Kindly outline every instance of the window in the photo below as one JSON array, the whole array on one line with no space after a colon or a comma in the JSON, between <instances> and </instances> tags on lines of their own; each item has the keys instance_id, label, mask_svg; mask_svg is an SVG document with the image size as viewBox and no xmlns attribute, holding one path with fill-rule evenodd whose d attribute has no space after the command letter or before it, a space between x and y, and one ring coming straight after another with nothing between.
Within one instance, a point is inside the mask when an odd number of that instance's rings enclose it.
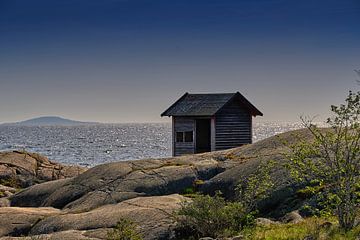
<instances>
[{"instance_id":1,"label":"window","mask_svg":"<svg viewBox=\"0 0 360 240\"><path fill-rule=\"evenodd\" d=\"M193 142L193 131L187 131L185 132L176 132L176 142Z\"/></svg>"},{"instance_id":2,"label":"window","mask_svg":"<svg viewBox=\"0 0 360 240\"><path fill-rule=\"evenodd\" d=\"M176 132L176 142L183 142L183 140L184 132Z\"/></svg>"},{"instance_id":3,"label":"window","mask_svg":"<svg viewBox=\"0 0 360 240\"><path fill-rule=\"evenodd\" d=\"M193 132L192 131L189 131L185 132L185 142L193 142Z\"/></svg>"}]
</instances>

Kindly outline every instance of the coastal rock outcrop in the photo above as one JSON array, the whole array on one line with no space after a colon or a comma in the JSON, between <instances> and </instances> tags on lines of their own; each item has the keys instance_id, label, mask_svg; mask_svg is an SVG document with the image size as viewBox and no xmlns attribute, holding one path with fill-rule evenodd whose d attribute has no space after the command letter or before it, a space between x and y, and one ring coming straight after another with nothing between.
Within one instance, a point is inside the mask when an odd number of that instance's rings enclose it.
<instances>
[{"instance_id":1,"label":"coastal rock outcrop","mask_svg":"<svg viewBox=\"0 0 360 240\"><path fill-rule=\"evenodd\" d=\"M17 189L16 189L12 187L5 186L0 184L0 207L6 207L10 206L10 200L8 198L17 192Z\"/></svg>"},{"instance_id":2,"label":"coastal rock outcrop","mask_svg":"<svg viewBox=\"0 0 360 240\"><path fill-rule=\"evenodd\" d=\"M275 181L270 198L258 205L266 212L263 216L277 219L294 210L299 209L302 199L296 199L296 188L293 184L289 175L282 166L288 150L283 142L293 143L299 139L311 141L311 136L307 130L298 130L276 136L248 145L237 148L222 151L162 159L151 159L110 163L96 166L72 178L65 178L38 184L29 187L9 197L11 205L19 208L28 207L41 209L45 207L56 208L61 214L54 213L46 216L40 217L38 221L30 223L31 227L23 227L28 230L28 234L59 239L74 235L78 239L106 239L106 232L112 228L121 217L129 218L139 224L140 230L146 234L146 239L168 239L173 221L171 213L179 207L179 203L186 198L177 194L195 191L212 194L219 189L228 199L234 198L234 190L239 182L256 171L259 165L271 160L277 161L271 173ZM5 235L14 235L11 227ZM10 226L4 226L7 230Z\"/></svg>"},{"instance_id":3,"label":"coastal rock outcrop","mask_svg":"<svg viewBox=\"0 0 360 240\"><path fill-rule=\"evenodd\" d=\"M67 211L62 211L52 208L20 208L16 207L4 208L0 208L0 236L10 235L11 236L19 236L25 234L31 236L42 236L46 239L55 239L67 236L76 239L106 239L108 231L122 218L130 219L139 225L139 231L144 237L144 239L168 239L175 220L173 216L173 212L180 207L180 203L187 198L177 194L172 195L148 197L140 197L124 201L117 204L111 204L83 213L71 213ZM10 219L5 217L5 215L11 215Z\"/></svg>"},{"instance_id":4,"label":"coastal rock outcrop","mask_svg":"<svg viewBox=\"0 0 360 240\"><path fill-rule=\"evenodd\" d=\"M8 197L12 195L17 192L17 189L13 188L14 187L5 186L0 184L0 198L3 197Z\"/></svg>"},{"instance_id":5,"label":"coastal rock outcrop","mask_svg":"<svg viewBox=\"0 0 360 240\"><path fill-rule=\"evenodd\" d=\"M37 183L54 180L73 177L82 173L87 169L79 166L70 166L64 165L50 161L49 159L39 154L34 153L15 151L11 152L0 152L0 184L4 185L18 188L22 188L30 186Z\"/></svg>"},{"instance_id":6,"label":"coastal rock outcrop","mask_svg":"<svg viewBox=\"0 0 360 240\"><path fill-rule=\"evenodd\" d=\"M13 236L19 236L25 234L27 234L34 224L41 220L42 218L60 213L60 210L53 208L28 208L6 207L2 207L0 210L0 236L12 235Z\"/></svg>"},{"instance_id":7,"label":"coastal rock outcrop","mask_svg":"<svg viewBox=\"0 0 360 240\"><path fill-rule=\"evenodd\" d=\"M176 193L181 193L187 188L192 186L196 180L207 180L224 170L220 163L206 155L201 156L185 156L177 158L144 160L119 162L100 165L92 168L80 175L72 179L67 180L50 182L33 186L26 189L18 193L11 197L11 204L15 206L32 207L49 206L76 212L88 211L103 205L117 203L129 199L141 196L153 196L166 195Z\"/></svg>"},{"instance_id":8,"label":"coastal rock outcrop","mask_svg":"<svg viewBox=\"0 0 360 240\"><path fill-rule=\"evenodd\" d=\"M219 190L228 198L232 198L237 183L254 172L261 163L273 160L277 162L272 174L275 181L275 186L272 191L272 195L267 201L262 203L268 212L273 212L273 217L278 217L298 208L298 205L291 206L287 203L283 204L290 197L295 196L295 189L289 176L281 166L284 161L287 149L283 142L293 143L298 137L311 140L308 130L298 130L275 136L252 144L229 150L162 159L152 159L109 163L96 166L73 178L45 183L32 186L10 197L11 205L25 207L53 207L75 212L84 212L108 204L114 204L129 199L141 196L155 196L182 193L189 188L195 188L199 191L212 194ZM201 185L193 186L200 181Z\"/></svg>"}]
</instances>

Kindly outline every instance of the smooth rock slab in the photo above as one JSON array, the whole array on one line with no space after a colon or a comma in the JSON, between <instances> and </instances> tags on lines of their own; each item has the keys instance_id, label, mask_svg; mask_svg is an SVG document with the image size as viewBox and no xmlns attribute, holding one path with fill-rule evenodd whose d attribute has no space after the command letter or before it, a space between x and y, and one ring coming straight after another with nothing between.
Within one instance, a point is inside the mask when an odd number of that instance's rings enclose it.
<instances>
[{"instance_id":1,"label":"smooth rock slab","mask_svg":"<svg viewBox=\"0 0 360 240\"><path fill-rule=\"evenodd\" d=\"M4 237L0 238L2 240L83 240L85 239L90 240L94 240L105 239L103 238L96 238L92 237L87 234L87 231L82 231L70 230L68 231L58 232L50 234L46 234L38 235L23 237Z\"/></svg>"},{"instance_id":2,"label":"smooth rock slab","mask_svg":"<svg viewBox=\"0 0 360 240\"><path fill-rule=\"evenodd\" d=\"M60 210L52 208L29 208L7 207L2 207L0 210L0 237L3 236L10 235L19 236L28 233L33 225L45 217L58 214L60 213Z\"/></svg>"},{"instance_id":3,"label":"smooth rock slab","mask_svg":"<svg viewBox=\"0 0 360 240\"><path fill-rule=\"evenodd\" d=\"M30 187L21 192L14 195L10 198L12 206L29 206L33 207L42 206L47 206L62 209L68 209L74 212L85 212L109 204L115 204L123 201L129 199L142 196L154 196L167 195L177 193L182 193L185 189L193 186L194 181L200 179L204 180L209 179L218 173L223 170L217 161L207 156L197 155L196 157L186 156L178 158L143 160L116 162L95 166L82 174L65 182L49 182Z\"/></svg>"},{"instance_id":4,"label":"smooth rock slab","mask_svg":"<svg viewBox=\"0 0 360 240\"><path fill-rule=\"evenodd\" d=\"M186 198L177 194L172 194L174 195L147 197L140 197L124 201L120 203L108 205L83 213L64 213L60 215L50 216L39 222L30 230L30 235L48 234L70 230L87 230L106 229L114 227L121 218L129 219L138 224L140 232L144 235L144 239L167 239L175 222L172 213L179 208L181 202L186 200Z\"/></svg>"}]
</instances>

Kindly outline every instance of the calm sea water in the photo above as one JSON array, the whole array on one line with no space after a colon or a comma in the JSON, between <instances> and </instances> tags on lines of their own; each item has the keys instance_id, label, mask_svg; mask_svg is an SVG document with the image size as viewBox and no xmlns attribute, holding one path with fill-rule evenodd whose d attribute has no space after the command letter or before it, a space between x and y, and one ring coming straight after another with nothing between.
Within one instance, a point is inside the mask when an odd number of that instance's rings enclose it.
<instances>
[{"instance_id":1,"label":"calm sea water","mask_svg":"<svg viewBox=\"0 0 360 240\"><path fill-rule=\"evenodd\" d=\"M125 160L149 158L158 158L171 156L171 125L167 123L150 123L146 124L120 124L77 126L68 127L60 126L38 127L0 126L0 151L5 151L18 149L24 149L28 151L40 153L58 162L69 164L75 164L85 166L93 166L99 164L108 162ZM300 124L292 123L256 123L254 126L254 142L282 132L299 128Z\"/></svg>"}]
</instances>

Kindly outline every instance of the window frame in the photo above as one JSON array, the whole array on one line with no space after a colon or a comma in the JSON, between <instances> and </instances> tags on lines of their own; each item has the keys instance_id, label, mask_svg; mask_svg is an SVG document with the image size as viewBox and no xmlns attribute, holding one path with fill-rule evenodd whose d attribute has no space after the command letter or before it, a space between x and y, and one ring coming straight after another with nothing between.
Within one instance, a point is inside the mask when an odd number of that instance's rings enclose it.
<instances>
[{"instance_id":1,"label":"window frame","mask_svg":"<svg viewBox=\"0 0 360 240\"><path fill-rule=\"evenodd\" d=\"M194 141L194 131L176 131L175 134L175 142L178 143L193 143ZM190 137L191 141L190 142L188 137Z\"/></svg>"},{"instance_id":2,"label":"window frame","mask_svg":"<svg viewBox=\"0 0 360 240\"><path fill-rule=\"evenodd\" d=\"M184 142L184 132L180 131L177 131L175 135L175 139L176 143L180 143Z\"/></svg>"},{"instance_id":3,"label":"window frame","mask_svg":"<svg viewBox=\"0 0 360 240\"><path fill-rule=\"evenodd\" d=\"M185 131L184 134L184 142L189 143L193 143L194 141L193 131ZM189 140L188 138L189 136L191 141L187 141Z\"/></svg>"}]
</instances>

